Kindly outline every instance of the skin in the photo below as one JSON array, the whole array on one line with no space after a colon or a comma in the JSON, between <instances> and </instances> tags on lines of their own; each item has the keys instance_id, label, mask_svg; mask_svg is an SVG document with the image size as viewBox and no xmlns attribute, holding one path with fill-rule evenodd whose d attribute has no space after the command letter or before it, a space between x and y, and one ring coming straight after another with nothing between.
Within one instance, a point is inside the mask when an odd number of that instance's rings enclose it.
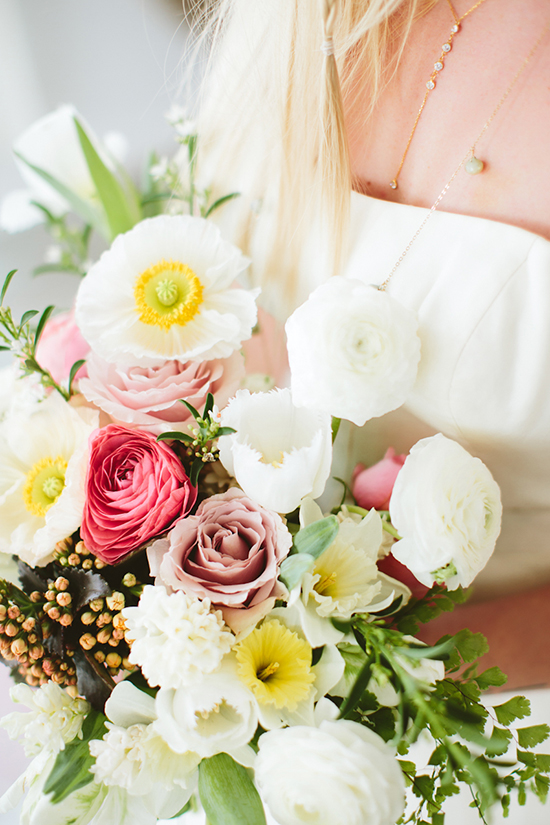
<instances>
[{"instance_id":1,"label":"skin","mask_svg":"<svg viewBox=\"0 0 550 825\"><path fill-rule=\"evenodd\" d=\"M352 98L345 102L355 189L372 197L430 208L481 130L550 19L550 3L546 0L487 0L464 21L420 119L395 191L387 185L396 173L435 61L450 33L453 19L446 0L441 0L427 15L415 22L399 71L383 92L367 130L363 123L369 92L357 85ZM550 35L549 31L475 150L477 156L487 164L483 172L473 177L460 170L438 210L486 218L524 228L550 240L550 167L548 160L550 125ZM481 665L488 667L497 663L510 676L506 689L550 685L550 657L547 652L546 628L550 627L550 584L483 602L470 602L432 623L420 637L431 643L466 626L487 636L492 649ZM453 0L459 17L470 8L474 0Z\"/></svg>"}]
</instances>

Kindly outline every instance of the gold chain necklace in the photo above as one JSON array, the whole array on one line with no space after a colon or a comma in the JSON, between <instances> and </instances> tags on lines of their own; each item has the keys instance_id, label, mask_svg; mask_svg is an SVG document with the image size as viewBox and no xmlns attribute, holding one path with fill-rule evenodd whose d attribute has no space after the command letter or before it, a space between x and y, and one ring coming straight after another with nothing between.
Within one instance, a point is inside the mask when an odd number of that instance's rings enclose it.
<instances>
[{"instance_id":1,"label":"gold chain necklace","mask_svg":"<svg viewBox=\"0 0 550 825\"><path fill-rule=\"evenodd\" d=\"M381 291L385 291L391 279L432 215L435 211L461 169L467 163L468 158L477 160L474 156L476 146L486 132L495 117L506 100L520 77L550 29L550 20L548 20L541 34L522 63L519 69L488 119L485 123L474 142L455 170L453 174L440 193L420 225L391 270L384 282L376 288Z\"/></svg>"},{"instance_id":2,"label":"gold chain necklace","mask_svg":"<svg viewBox=\"0 0 550 825\"><path fill-rule=\"evenodd\" d=\"M443 45L439 59L435 63L432 73L426 84L426 92L416 117L411 131L397 172L389 185L394 190L398 188L398 179L405 161L419 121L431 91L435 90L437 77L444 67L444 62L445 58L451 50L454 37L459 33L462 21L478 8L480 7L485 0L479 0L464 14L459 18L450 0L447 0L449 6L453 17L455 21L448 39ZM481 171L482 167L476 170Z\"/></svg>"}]
</instances>

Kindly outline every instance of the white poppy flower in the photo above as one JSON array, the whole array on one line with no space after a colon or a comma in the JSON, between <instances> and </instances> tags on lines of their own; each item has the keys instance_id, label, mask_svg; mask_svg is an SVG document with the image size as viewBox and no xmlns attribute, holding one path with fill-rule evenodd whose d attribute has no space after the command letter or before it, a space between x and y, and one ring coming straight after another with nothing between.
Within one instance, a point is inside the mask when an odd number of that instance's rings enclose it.
<instances>
[{"instance_id":1,"label":"white poppy flower","mask_svg":"<svg viewBox=\"0 0 550 825\"><path fill-rule=\"evenodd\" d=\"M198 217L161 215L141 222L128 232L117 237L112 245L91 268L82 282L76 300L76 318L83 335L95 352L107 361L123 365L158 366L169 359L202 361L229 357L251 334L257 318L255 299L258 292L232 287L233 283L249 264L238 248L223 240L217 227L211 222Z\"/></svg>"},{"instance_id":2,"label":"white poppy flower","mask_svg":"<svg viewBox=\"0 0 550 825\"><path fill-rule=\"evenodd\" d=\"M242 684L237 675L236 662L233 656L226 656L217 672L206 675L199 684L175 690L160 689L156 697L156 711L159 717L154 727L176 753L193 751L206 758L221 752L227 753L246 767L253 767L255 753L248 745L254 735L258 724L258 710L253 694Z\"/></svg>"},{"instance_id":3,"label":"white poppy flower","mask_svg":"<svg viewBox=\"0 0 550 825\"><path fill-rule=\"evenodd\" d=\"M357 723L346 720L322 721L318 727L299 726L266 732L260 737L255 769L255 777L261 796L279 825L300 825L311 821L322 825L394 825L404 810L404 784L402 772L392 749L372 731Z\"/></svg>"},{"instance_id":4,"label":"white poppy flower","mask_svg":"<svg viewBox=\"0 0 550 825\"><path fill-rule=\"evenodd\" d=\"M395 558L410 569L417 579L428 587L435 582L444 582L448 589L468 586L486 564L492 554L500 531L502 510L499 488L488 469L480 459L471 456L462 446L440 434L419 441L412 449L397 477L390 502L390 513L393 524L403 538L393 545L392 552Z\"/></svg>"},{"instance_id":5,"label":"white poppy flower","mask_svg":"<svg viewBox=\"0 0 550 825\"><path fill-rule=\"evenodd\" d=\"M16 163L28 189L10 193L3 202L0 214L0 226L9 232L22 231L43 222L45 216L30 202L35 201L45 206L56 216L70 211L70 205L59 193L17 156L19 155L31 164L44 170L84 200L93 205L97 203L96 188L91 177L79 140L74 118L78 118L106 165L113 167L112 163L91 130L74 107L70 105L63 105L35 122L15 140Z\"/></svg>"},{"instance_id":6,"label":"white poppy flower","mask_svg":"<svg viewBox=\"0 0 550 825\"><path fill-rule=\"evenodd\" d=\"M329 415L312 410L298 409L293 405L289 389L278 389L265 393L252 393L241 389L221 413L221 424L235 429L237 433L220 438L220 460L227 471L234 476L246 494L262 506L280 513L288 513L295 509L306 495L316 498L322 494L330 471L332 455L331 424Z\"/></svg>"},{"instance_id":7,"label":"white poppy flower","mask_svg":"<svg viewBox=\"0 0 550 825\"><path fill-rule=\"evenodd\" d=\"M404 403L415 382L420 353L420 340L417 334L418 321L415 314L387 294L357 280L333 277L312 292L307 301L295 311L285 325L291 375L292 398L297 406L321 410L361 426L368 420L396 409Z\"/></svg>"},{"instance_id":8,"label":"white poppy flower","mask_svg":"<svg viewBox=\"0 0 550 825\"><path fill-rule=\"evenodd\" d=\"M76 409L63 400L57 393L53 393L37 407L31 415L6 418L0 430L0 551L15 554L32 566L46 563L57 542L69 536L80 526L84 503L83 471L85 472L88 437L98 424L98 413L83 407Z\"/></svg>"}]
</instances>

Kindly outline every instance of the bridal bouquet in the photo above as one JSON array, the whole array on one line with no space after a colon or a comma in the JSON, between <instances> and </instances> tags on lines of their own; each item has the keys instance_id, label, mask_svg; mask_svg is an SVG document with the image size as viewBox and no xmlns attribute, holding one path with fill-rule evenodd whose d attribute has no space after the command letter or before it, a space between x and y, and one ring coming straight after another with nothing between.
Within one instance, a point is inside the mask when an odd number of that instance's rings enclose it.
<instances>
[{"instance_id":1,"label":"bridal bouquet","mask_svg":"<svg viewBox=\"0 0 550 825\"><path fill-rule=\"evenodd\" d=\"M64 108L35 126L17 145L18 159L30 188L3 207L3 220L44 221L56 240L56 254L40 271L60 268L83 275L73 313L26 312L18 322L4 302L13 272L6 278L0 297L0 338L16 359L2 376L0 439L0 549L4 558L0 586L0 653L18 683L11 696L30 711L10 714L1 723L34 760L0 801L1 812L23 800L21 825L151 824L203 808L209 825L298 825L305 822L386 825L404 822L443 824L445 800L465 782L481 815L498 799L506 812L514 789L523 802L527 787L546 798L550 757L531 750L549 735L546 725L510 729L511 722L529 715L529 703L521 696L488 710L480 701L481 691L506 681L497 667L479 673L475 661L487 650L483 637L465 630L429 648L414 637L419 625L454 607L492 552L500 527L500 490L483 463L442 435L422 440L404 457L390 451L376 468L358 468L340 503L324 513L318 503L330 474L333 443L341 417L359 424L402 404L415 379L420 350L414 315L370 286L335 278L315 292L286 324L292 388L251 391L269 385L246 373L240 347L257 333L256 293L236 285L249 263L208 218L216 204L195 182L196 135L185 119L175 117L181 147L174 161L152 158L144 194L137 191L121 166L72 109ZM407 758L411 744L429 734L434 747L426 769ZM95 262L88 261L93 231L111 244Z\"/></svg>"}]
</instances>

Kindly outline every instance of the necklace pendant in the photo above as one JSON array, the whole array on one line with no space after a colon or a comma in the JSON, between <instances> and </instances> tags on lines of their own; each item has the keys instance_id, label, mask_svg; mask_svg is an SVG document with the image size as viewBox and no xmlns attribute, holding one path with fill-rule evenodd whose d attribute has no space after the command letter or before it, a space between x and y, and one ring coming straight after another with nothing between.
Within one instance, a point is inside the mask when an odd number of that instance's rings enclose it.
<instances>
[{"instance_id":1,"label":"necklace pendant","mask_svg":"<svg viewBox=\"0 0 550 825\"><path fill-rule=\"evenodd\" d=\"M453 35L459 32L460 28L460 24L458 23L457 23L452 27L451 31Z\"/></svg>"},{"instance_id":2,"label":"necklace pendant","mask_svg":"<svg viewBox=\"0 0 550 825\"><path fill-rule=\"evenodd\" d=\"M396 179L394 179L390 182L389 186L394 190L395 190L399 187L398 186Z\"/></svg>"},{"instance_id":3,"label":"necklace pendant","mask_svg":"<svg viewBox=\"0 0 550 825\"><path fill-rule=\"evenodd\" d=\"M476 175L482 172L484 168L484 162L473 155L466 163L464 168L467 173L471 175Z\"/></svg>"}]
</instances>

